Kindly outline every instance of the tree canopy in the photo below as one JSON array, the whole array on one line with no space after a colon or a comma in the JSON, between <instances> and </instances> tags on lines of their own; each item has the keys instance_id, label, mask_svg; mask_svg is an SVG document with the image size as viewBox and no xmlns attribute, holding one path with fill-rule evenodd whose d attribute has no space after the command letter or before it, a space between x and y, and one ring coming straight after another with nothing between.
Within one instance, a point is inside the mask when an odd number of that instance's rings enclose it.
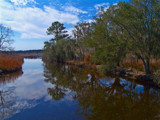
<instances>
[{"instance_id":1,"label":"tree canopy","mask_svg":"<svg viewBox=\"0 0 160 120\"><path fill-rule=\"evenodd\" d=\"M47 30L47 35L54 35L54 38L49 41L51 42L45 42L45 51L49 47L49 51L53 51L49 54L53 57L55 54L57 58L64 59L77 59L83 60L87 56L91 56L91 62L98 64L108 64L112 66L119 66L120 62L129 56L133 56L137 59L141 59L143 63L145 70L146 75L151 73L150 64L150 59L160 58L160 0L131 0L128 2L120 2L116 5L112 5L106 9L101 8L98 14L94 17L94 21L92 23L82 22L75 25L73 32L73 39L69 38L68 34L66 32L65 28L62 23L57 22L53 22L51 26Z\"/></svg>"}]
</instances>

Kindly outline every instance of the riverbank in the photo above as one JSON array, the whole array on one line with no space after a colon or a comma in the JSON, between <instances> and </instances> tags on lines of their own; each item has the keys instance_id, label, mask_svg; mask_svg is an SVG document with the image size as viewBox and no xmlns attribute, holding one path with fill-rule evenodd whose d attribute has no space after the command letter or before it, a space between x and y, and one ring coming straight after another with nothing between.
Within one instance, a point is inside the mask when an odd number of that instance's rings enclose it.
<instances>
[{"instance_id":1,"label":"riverbank","mask_svg":"<svg viewBox=\"0 0 160 120\"><path fill-rule=\"evenodd\" d=\"M145 72L144 72L140 70L138 70L134 68L129 68L122 66L121 67L117 67L105 73L106 74L111 74L117 76L121 76L119 77L130 79L135 81L135 82L151 86L155 87L160 88L160 83L159 79L158 82L156 78L155 80L155 76L153 74L149 75L146 75ZM69 60L71 61L66 61L65 63L69 65L73 65L78 66L84 68L92 69L98 71L96 72L101 72L103 68L104 68L108 67L104 65L97 65L91 64L87 62L81 61Z\"/></svg>"},{"instance_id":2,"label":"riverbank","mask_svg":"<svg viewBox=\"0 0 160 120\"><path fill-rule=\"evenodd\" d=\"M15 54L0 54L0 75L5 74L12 73L18 71L22 69L22 65L24 62L24 58L22 56Z\"/></svg>"}]
</instances>

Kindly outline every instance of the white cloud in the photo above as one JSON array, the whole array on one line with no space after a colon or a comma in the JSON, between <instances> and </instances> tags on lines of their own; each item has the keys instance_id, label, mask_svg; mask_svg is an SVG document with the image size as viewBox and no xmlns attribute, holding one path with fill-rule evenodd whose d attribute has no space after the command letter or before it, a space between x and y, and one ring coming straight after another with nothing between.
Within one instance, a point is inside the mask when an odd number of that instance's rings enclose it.
<instances>
[{"instance_id":1,"label":"white cloud","mask_svg":"<svg viewBox=\"0 0 160 120\"><path fill-rule=\"evenodd\" d=\"M113 5L118 5L118 3L114 3Z\"/></svg>"},{"instance_id":2,"label":"white cloud","mask_svg":"<svg viewBox=\"0 0 160 120\"><path fill-rule=\"evenodd\" d=\"M63 7L65 11L74 13L75 14L80 14L78 13L86 14L89 12L85 11L84 11L75 7L71 6L69 6L65 7L67 6Z\"/></svg>"},{"instance_id":3,"label":"white cloud","mask_svg":"<svg viewBox=\"0 0 160 120\"><path fill-rule=\"evenodd\" d=\"M99 7L104 7L105 9L109 7L109 3L108 2L106 3L96 4L94 7L97 9L99 9Z\"/></svg>"},{"instance_id":4,"label":"white cloud","mask_svg":"<svg viewBox=\"0 0 160 120\"><path fill-rule=\"evenodd\" d=\"M80 21L79 20L78 16L70 13L60 11L48 6L43 6L43 9L36 7L31 7L15 6L3 0L1 0L0 9L0 23L4 24L11 27L14 30L20 33L21 33L21 38L43 38L50 37L46 35L46 29L50 26L52 22L57 21L67 24L75 24Z\"/></svg>"},{"instance_id":5,"label":"white cloud","mask_svg":"<svg viewBox=\"0 0 160 120\"><path fill-rule=\"evenodd\" d=\"M94 19L89 19L85 21L91 23L94 22L96 21Z\"/></svg>"},{"instance_id":6,"label":"white cloud","mask_svg":"<svg viewBox=\"0 0 160 120\"><path fill-rule=\"evenodd\" d=\"M13 5L27 5L29 3L37 3L33 0L9 0L13 3L15 4Z\"/></svg>"}]
</instances>

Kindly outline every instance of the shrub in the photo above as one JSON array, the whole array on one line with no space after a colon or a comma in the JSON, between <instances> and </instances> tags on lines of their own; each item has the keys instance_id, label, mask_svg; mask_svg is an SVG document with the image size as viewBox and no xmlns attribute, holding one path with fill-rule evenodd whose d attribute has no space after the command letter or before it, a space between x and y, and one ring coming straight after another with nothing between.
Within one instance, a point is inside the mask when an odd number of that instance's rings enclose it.
<instances>
[{"instance_id":1,"label":"shrub","mask_svg":"<svg viewBox=\"0 0 160 120\"><path fill-rule=\"evenodd\" d=\"M154 75L154 82L160 86L160 69L159 69L155 71L153 75Z\"/></svg>"},{"instance_id":2,"label":"shrub","mask_svg":"<svg viewBox=\"0 0 160 120\"><path fill-rule=\"evenodd\" d=\"M104 75L110 73L114 73L116 69L115 65L101 65L99 69L98 70L100 73Z\"/></svg>"}]
</instances>

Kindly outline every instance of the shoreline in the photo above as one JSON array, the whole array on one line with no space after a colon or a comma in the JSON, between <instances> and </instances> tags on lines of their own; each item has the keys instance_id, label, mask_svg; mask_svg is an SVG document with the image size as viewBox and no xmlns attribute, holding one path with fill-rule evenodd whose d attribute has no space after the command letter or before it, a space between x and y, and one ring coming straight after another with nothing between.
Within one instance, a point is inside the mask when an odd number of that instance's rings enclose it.
<instances>
[{"instance_id":1,"label":"shoreline","mask_svg":"<svg viewBox=\"0 0 160 120\"><path fill-rule=\"evenodd\" d=\"M118 67L113 71L111 71L104 75L111 74L112 74L112 75L128 79L133 80L138 83L143 84L141 85L145 85L153 87L160 89L160 84L154 82L154 78L153 75L144 75L146 74L142 71L139 71L135 69L122 67ZM72 65L77 66L83 68L85 68L97 71L99 73L100 73L99 70L101 65L94 65L88 64L82 61L65 61L64 63L68 65Z\"/></svg>"},{"instance_id":2,"label":"shoreline","mask_svg":"<svg viewBox=\"0 0 160 120\"><path fill-rule=\"evenodd\" d=\"M18 68L10 70L6 70L0 69L0 75L4 75L14 73L19 71L23 69L22 68L21 66L20 68Z\"/></svg>"}]
</instances>

